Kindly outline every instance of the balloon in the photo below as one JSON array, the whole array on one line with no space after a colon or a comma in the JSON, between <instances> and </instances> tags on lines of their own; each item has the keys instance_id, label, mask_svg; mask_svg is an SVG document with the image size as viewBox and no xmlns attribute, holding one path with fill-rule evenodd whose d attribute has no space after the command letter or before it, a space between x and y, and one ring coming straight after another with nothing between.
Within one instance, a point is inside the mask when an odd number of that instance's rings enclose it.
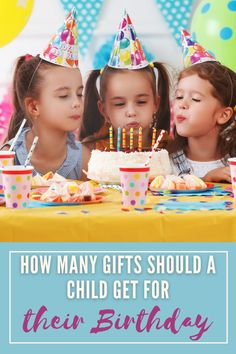
<instances>
[{"instance_id":1,"label":"balloon","mask_svg":"<svg viewBox=\"0 0 236 354\"><path fill-rule=\"evenodd\" d=\"M129 47L130 43L130 40L127 38L123 38L120 42L120 47L121 49L125 49L125 48Z\"/></svg>"},{"instance_id":2,"label":"balloon","mask_svg":"<svg viewBox=\"0 0 236 354\"><path fill-rule=\"evenodd\" d=\"M69 29L71 29L75 27L76 25L76 23L74 19L72 20L68 20L66 24L66 28Z\"/></svg>"},{"instance_id":3,"label":"balloon","mask_svg":"<svg viewBox=\"0 0 236 354\"><path fill-rule=\"evenodd\" d=\"M121 52L120 55L120 61L127 64L131 64L130 54L129 50L125 50Z\"/></svg>"},{"instance_id":4,"label":"balloon","mask_svg":"<svg viewBox=\"0 0 236 354\"><path fill-rule=\"evenodd\" d=\"M124 32L120 30L117 35L117 40L122 40L124 37Z\"/></svg>"},{"instance_id":5,"label":"balloon","mask_svg":"<svg viewBox=\"0 0 236 354\"><path fill-rule=\"evenodd\" d=\"M69 30L64 30L61 34L61 39L62 41L66 41L70 32Z\"/></svg>"},{"instance_id":6,"label":"balloon","mask_svg":"<svg viewBox=\"0 0 236 354\"><path fill-rule=\"evenodd\" d=\"M34 5L34 0L10 0L6 1L1 1L0 8L0 47L4 46L10 42L22 31L29 19Z\"/></svg>"},{"instance_id":7,"label":"balloon","mask_svg":"<svg viewBox=\"0 0 236 354\"><path fill-rule=\"evenodd\" d=\"M216 57L221 63L235 71L236 71L236 0L202 0L198 6L192 18L191 29L192 36L204 47Z\"/></svg>"},{"instance_id":8,"label":"balloon","mask_svg":"<svg viewBox=\"0 0 236 354\"><path fill-rule=\"evenodd\" d=\"M123 19L121 26L121 28L124 28L125 27L127 23L126 19Z\"/></svg>"}]
</instances>

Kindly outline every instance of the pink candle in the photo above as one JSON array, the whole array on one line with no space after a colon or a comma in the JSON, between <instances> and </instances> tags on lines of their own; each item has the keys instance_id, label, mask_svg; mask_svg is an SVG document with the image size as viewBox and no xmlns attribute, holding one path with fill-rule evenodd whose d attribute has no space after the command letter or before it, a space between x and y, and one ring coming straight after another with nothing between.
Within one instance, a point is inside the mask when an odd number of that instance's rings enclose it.
<instances>
[{"instance_id":1,"label":"pink candle","mask_svg":"<svg viewBox=\"0 0 236 354\"><path fill-rule=\"evenodd\" d=\"M156 151L165 133L165 130L161 130L161 131L156 141L156 142L152 148L152 149L149 154L148 158L145 164L145 165L149 165L150 164L153 153Z\"/></svg>"}]
</instances>

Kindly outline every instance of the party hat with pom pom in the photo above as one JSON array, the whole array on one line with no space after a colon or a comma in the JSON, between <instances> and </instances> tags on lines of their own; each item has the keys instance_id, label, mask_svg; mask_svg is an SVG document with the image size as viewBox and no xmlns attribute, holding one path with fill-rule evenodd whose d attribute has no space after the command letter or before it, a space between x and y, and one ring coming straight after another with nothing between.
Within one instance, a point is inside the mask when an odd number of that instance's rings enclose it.
<instances>
[{"instance_id":1,"label":"party hat with pom pom","mask_svg":"<svg viewBox=\"0 0 236 354\"><path fill-rule=\"evenodd\" d=\"M41 58L51 63L66 67L73 68L78 68L79 63L78 56L78 29L76 21L76 12L75 7L68 15L65 20L63 25L58 29L57 33L53 35L49 42L47 47L40 55Z\"/></svg>"},{"instance_id":2,"label":"party hat with pom pom","mask_svg":"<svg viewBox=\"0 0 236 354\"><path fill-rule=\"evenodd\" d=\"M130 18L126 11L125 11L122 19L120 23L118 31L111 54L108 64L108 66L115 68L122 69L139 69L148 66L149 64L144 53L142 46L138 38Z\"/></svg>"}]
</instances>

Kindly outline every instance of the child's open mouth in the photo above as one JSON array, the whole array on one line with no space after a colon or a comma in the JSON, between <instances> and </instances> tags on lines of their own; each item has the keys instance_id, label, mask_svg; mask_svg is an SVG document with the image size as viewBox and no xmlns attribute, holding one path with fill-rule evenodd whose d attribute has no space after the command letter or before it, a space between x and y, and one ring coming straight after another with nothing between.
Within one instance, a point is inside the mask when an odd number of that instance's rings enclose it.
<instances>
[{"instance_id":1,"label":"child's open mouth","mask_svg":"<svg viewBox=\"0 0 236 354\"><path fill-rule=\"evenodd\" d=\"M176 115L176 120L179 124L180 123L186 120L187 119L183 116L179 116L181 115L177 116Z\"/></svg>"}]
</instances>

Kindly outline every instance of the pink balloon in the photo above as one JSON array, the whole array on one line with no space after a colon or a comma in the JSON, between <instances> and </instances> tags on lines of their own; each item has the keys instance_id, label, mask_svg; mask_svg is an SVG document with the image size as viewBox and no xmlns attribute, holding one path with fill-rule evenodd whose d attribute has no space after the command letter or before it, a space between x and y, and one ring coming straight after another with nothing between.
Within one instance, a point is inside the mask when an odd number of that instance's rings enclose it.
<instances>
[{"instance_id":1,"label":"pink balloon","mask_svg":"<svg viewBox=\"0 0 236 354\"><path fill-rule=\"evenodd\" d=\"M71 32L68 34L68 36L66 40L67 43L71 45L74 45L74 38Z\"/></svg>"},{"instance_id":2,"label":"pink balloon","mask_svg":"<svg viewBox=\"0 0 236 354\"><path fill-rule=\"evenodd\" d=\"M121 26L121 28L124 28L125 27L127 23L126 19L123 19Z\"/></svg>"}]
</instances>

